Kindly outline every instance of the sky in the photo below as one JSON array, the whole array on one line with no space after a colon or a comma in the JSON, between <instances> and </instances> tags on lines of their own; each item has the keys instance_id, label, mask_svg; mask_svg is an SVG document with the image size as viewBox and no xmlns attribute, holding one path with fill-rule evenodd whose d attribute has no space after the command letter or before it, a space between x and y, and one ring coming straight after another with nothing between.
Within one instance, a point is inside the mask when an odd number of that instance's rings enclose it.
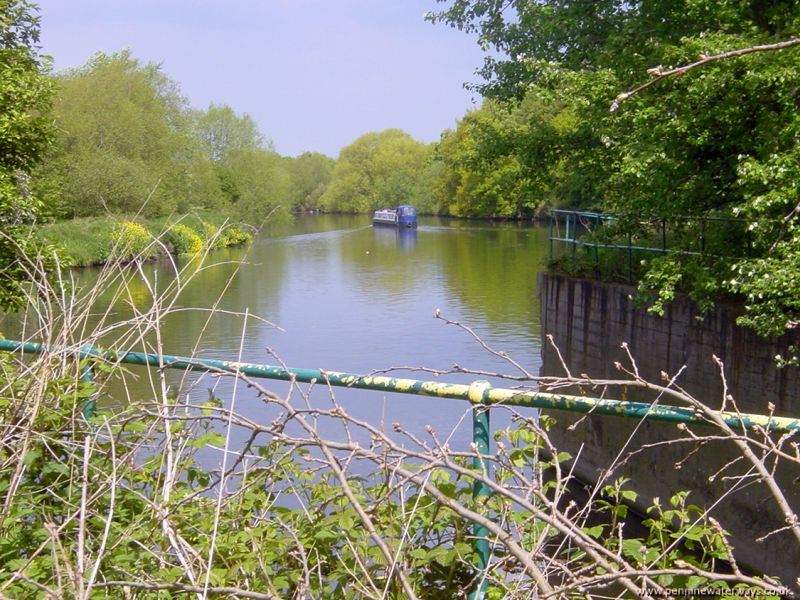
<instances>
[{"instance_id":1,"label":"sky","mask_svg":"<svg viewBox=\"0 0 800 600\"><path fill-rule=\"evenodd\" d=\"M307 151L321 152L335 158L341 149L365 133L398 127L424 143L438 141L442 132L480 103L479 95L464 88L464 83L479 81L475 71L483 62L483 55L474 37L445 25L426 22L423 14L444 7L433 0L37 0L41 13L41 50L53 58L55 72L82 65L93 53L130 49L137 60L161 64L162 71L176 82L193 107L204 110L210 103L230 105L238 114L248 113L281 155L295 156Z\"/></svg>"}]
</instances>

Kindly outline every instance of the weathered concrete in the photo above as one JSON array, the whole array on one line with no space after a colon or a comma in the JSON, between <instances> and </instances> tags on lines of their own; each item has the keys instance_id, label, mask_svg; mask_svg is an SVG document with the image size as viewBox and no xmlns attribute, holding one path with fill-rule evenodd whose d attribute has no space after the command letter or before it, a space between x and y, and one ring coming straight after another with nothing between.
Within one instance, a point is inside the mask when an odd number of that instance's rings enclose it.
<instances>
[{"instance_id":1,"label":"weathered concrete","mask_svg":"<svg viewBox=\"0 0 800 600\"><path fill-rule=\"evenodd\" d=\"M712 356L721 358L728 386L740 411L766 414L771 402L779 415L797 416L800 412L800 368L776 368L775 354L784 354L790 344L800 347L800 335L785 336L779 339L764 339L736 324L737 308L724 306L705 316L686 298L677 299L661 318L633 305L635 288L540 274L539 287L543 335L551 334L573 374L586 373L595 378L623 378L613 362L631 365L620 343L627 342L643 377L659 383L662 370L672 376L685 367L677 383L706 404L718 409L722 401L722 378ZM632 487L641 494L640 507L648 505L654 496L666 500L677 490L691 490L690 502L713 509L713 514L732 535L738 560L760 571L775 574L800 589L800 546L788 532L779 533L758 544L754 540L786 524L765 486L753 480L730 479L732 475L743 474L747 467L742 459L721 473L717 473L740 454L729 440L710 440L703 444L673 441L686 437L673 426L599 417L584 418L574 432L566 429L581 417L553 412L559 423L552 437L558 448L580 456L575 470L583 479L612 481L621 475L633 479ZM776 475L795 512L800 512L800 468L783 464ZM554 351L544 343L542 375L564 374ZM639 450L625 465L606 472L618 454ZM695 428L696 435L712 435L712 428ZM631 392L617 391L616 396Z\"/></svg>"}]
</instances>

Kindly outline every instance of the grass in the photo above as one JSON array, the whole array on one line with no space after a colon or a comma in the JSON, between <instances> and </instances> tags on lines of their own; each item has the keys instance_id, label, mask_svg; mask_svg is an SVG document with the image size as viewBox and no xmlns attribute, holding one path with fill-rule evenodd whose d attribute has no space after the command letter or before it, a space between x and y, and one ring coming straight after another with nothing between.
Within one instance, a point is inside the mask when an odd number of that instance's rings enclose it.
<instances>
[{"instance_id":1,"label":"grass","mask_svg":"<svg viewBox=\"0 0 800 600\"><path fill-rule=\"evenodd\" d=\"M194 254L207 245L218 248L243 244L252 240L252 236L244 226L237 224L227 224L224 214L213 212L205 212L179 216L174 216L151 219L121 215L75 219L47 224L39 227L36 233L41 239L54 247L62 260L73 266L89 266L105 264L113 255L131 258L142 251L142 247L154 239L160 239L163 244L156 245L160 253ZM132 224L143 226L149 237L145 240L138 236L129 235L133 229L139 229Z\"/></svg>"}]
</instances>

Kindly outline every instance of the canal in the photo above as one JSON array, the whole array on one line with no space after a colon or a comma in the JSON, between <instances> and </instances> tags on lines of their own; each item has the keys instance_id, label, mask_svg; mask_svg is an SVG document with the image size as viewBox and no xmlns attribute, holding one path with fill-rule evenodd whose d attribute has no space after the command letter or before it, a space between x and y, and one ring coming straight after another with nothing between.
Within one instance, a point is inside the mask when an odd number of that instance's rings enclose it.
<instances>
[{"instance_id":1,"label":"canal","mask_svg":"<svg viewBox=\"0 0 800 600\"><path fill-rule=\"evenodd\" d=\"M258 236L250 246L212 252L199 271L183 259L175 265L168 258L143 264L139 273L130 265L129 279L121 296L118 284L111 285L96 300L93 313L103 316L105 323L135 321L136 314L151 308L155 297L175 286L175 267L184 269L180 292L158 322L163 353L363 373L390 369L393 375L435 380L435 374L416 370L421 368L450 372L455 364L465 369L520 375L510 363L489 353L466 330L436 318L437 309L441 316L469 327L495 350L506 352L531 373L538 374L540 365L539 299L536 292L536 276L547 253L547 229L529 224L471 222L422 217L418 231L372 227L367 216L309 215ZM450 400L338 389L335 398L353 415L389 427L396 421L417 432L429 425L454 447L466 448L473 439L467 403ZM191 402L207 401L210 393L225 400L231 397L233 381L195 374L166 373L173 392ZM133 368L120 380L107 385L100 406L126 402L126 393L143 400L154 395L152 376L146 369ZM156 351L156 337L150 333L138 341L138 325L116 329L100 339L102 344L119 350ZM235 410L262 423L270 418L252 391L238 391ZM76 286L84 290L98 290L99 268L76 271ZM473 375L449 373L440 376L443 381L468 382L477 378ZM273 382L266 385L278 393L285 393L287 384ZM319 402L326 402L327 390L316 391ZM493 424L500 426L507 420L499 413ZM7 337L13 337L13 328L7 323L4 327ZM100 321L100 316L91 318L93 328Z\"/></svg>"}]
</instances>

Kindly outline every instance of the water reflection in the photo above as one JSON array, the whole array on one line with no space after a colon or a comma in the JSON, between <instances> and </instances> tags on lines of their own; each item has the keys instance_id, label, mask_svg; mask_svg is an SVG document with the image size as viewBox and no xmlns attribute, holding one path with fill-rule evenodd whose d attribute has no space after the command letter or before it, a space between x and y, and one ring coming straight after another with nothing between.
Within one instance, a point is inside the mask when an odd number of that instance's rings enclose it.
<instances>
[{"instance_id":1,"label":"water reflection","mask_svg":"<svg viewBox=\"0 0 800 600\"><path fill-rule=\"evenodd\" d=\"M415 366L446 370L454 364L487 371L511 371L507 363L486 353L466 332L434 318L436 310L473 328L483 339L514 356L534 373L539 363L539 323L535 276L546 248L544 229L507 224L492 226L467 222L421 219L419 230L374 229L365 216L313 215L298 218L292 225L277 226L246 249L231 249L212 254L211 263L196 269L180 260L176 267L185 268L172 309L159 322L161 342L166 353L275 364L280 360L290 366L357 372L402 367L396 374L426 379L433 377L411 370ZM444 436L454 431L453 444L464 447L471 441L467 406L461 402L341 389L335 395L355 415L375 423L404 422L420 430L428 423ZM132 271L124 301L113 303L114 289L101 293L94 311L99 314L108 308L114 319L130 318L153 302L152 290L175 286L175 268L169 260L144 264L140 271ZM168 372L169 383L194 402L207 400L210 388L218 397L231 398L232 381ZM132 368L126 392L142 398L152 397L149 371ZM237 408L256 420L269 417L254 393L240 390ZM77 272L78 285L90 290L98 285L100 275L95 269ZM153 350L153 335L121 350ZM121 386L113 386L104 402L125 402ZM101 341L108 346L117 344L119 331ZM445 380L470 381L472 376L448 375ZM266 382L268 387L285 394L285 385ZM321 390L315 401L328 403L327 391ZM6 337L19 337L12 327L5 328Z\"/></svg>"},{"instance_id":2,"label":"water reflection","mask_svg":"<svg viewBox=\"0 0 800 600\"><path fill-rule=\"evenodd\" d=\"M373 230L376 246L391 248L397 248L404 252L411 252L416 249L417 237L417 228L395 227L375 227Z\"/></svg>"}]
</instances>

